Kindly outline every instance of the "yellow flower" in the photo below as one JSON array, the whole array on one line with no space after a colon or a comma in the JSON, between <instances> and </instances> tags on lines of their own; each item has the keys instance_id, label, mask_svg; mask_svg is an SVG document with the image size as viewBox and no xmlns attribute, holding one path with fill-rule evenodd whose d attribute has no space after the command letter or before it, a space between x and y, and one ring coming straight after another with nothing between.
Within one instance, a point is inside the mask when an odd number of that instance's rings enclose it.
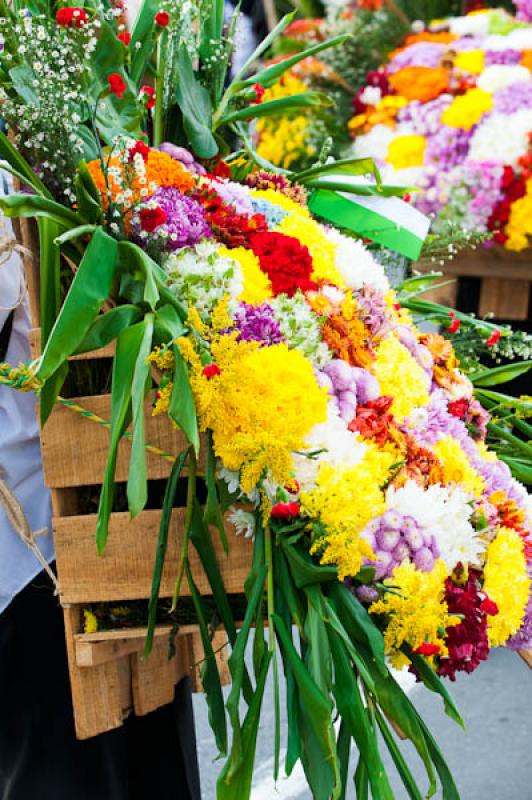
<instances>
[{"instance_id":1,"label":"yellow flower","mask_svg":"<svg viewBox=\"0 0 532 800\"><path fill-rule=\"evenodd\" d=\"M234 249L220 248L220 254L233 259L238 262L242 273L244 289L238 298L239 301L248 303L254 305L258 305L266 301L273 296L270 281L266 274L261 270L258 258L252 251L243 247L232 248Z\"/></svg>"},{"instance_id":2,"label":"yellow flower","mask_svg":"<svg viewBox=\"0 0 532 800\"><path fill-rule=\"evenodd\" d=\"M444 436L434 447L434 453L439 458L442 463L444 472L444 479L446 483L454 483L459 484L467 491L471 492L477 496L481 495L485 485L483 478L480 475L471 465L467 456L458 441L451 436Z\"/></svg>"},{"instance_id":3,"label":"yellow flower","mask_svg":"<svg viewBox=\"0 0 532 800\"><path fill-rule=\"evenodd\" d=\"M483 50L471 50L469 51L461 51L457 53L454 59L454 63L455 67L473 74L479 74L484 70L485 55Z\"/></svg>"},{"instance_id":4,"label":"yellow flower","mask_svg":"<svg viewBox=\"0 0 532 800\"><path fill-rule=\"evenodd\" d=\"M427 405L429 401L427 378L423 370L408 351L399 341L395 334L384 339L378 348L376 358L369 369L379 381L381 395L389 395L395 397L390 411L400 424L412 412L414 408Z\"/></svg>"},{"instance_id":5,"label":"yellow flower","mask_svg":"<svg viewBox=\"0 0 532 800\"><path fill-rule=\"evenodd\" d=\"M500 527L496 538L488 545L486 562L484 570L484 590L490 599L497 604L499 613L489 619L488 637L491 646L500 646L505 644L508 639L520 629L530 593L530 580L527 575L523 541L517 532L512 529Z\"/></svg>"},{"instance_id":6,"label":"yellow flower","mask_svg":"<svg viewBox=\"0 0 532 800\"><path fill-rule=\"evenodd\" d=\"M399 668L409 661L399 650L405 642L414 650L426 642L440 647L440 655L447 655L448 651L442 633L446 628L459 624L460 618L449 615L445 595L445 582L447 575L447 570L442 560L437 560L431 572L420 571L410 562L403 562L384 583L394 588L394 593L386 592L384 597L371 605L369 609L370 614L384 615L387 622L384 639L387 652L392 656L392 663Z\"/></svg>"},{"instance_id":7,"label":"yellow flower","mask_svg":"<svg viewBox=\"0 0 532 800\"><path fill-rule=\"evenodd\" d=\"M318 282L322 281L334 284L340 288L345 287L345 282L335 265L336 246L317 222L309 216L305 209L298 208L284 218L274 230L295 238L303 245L307 247L312 258L313 266L312 279Z\"/></svg>"},{"instance_id":8,"label":"yellow flower","mask_svg":"<svg viewBox=\"0 0 532 800\"><path fill-rule=\"evenodd\" d=\"M442 123L451 127L460 128L466 130L470 130L481 118L486 113L492 109L493 103L492 95L478 88L474 88L469 90L463 95L457 96L447 108L443 111L441 119Z\"/></svg>"},{"instance_id":9,"label":"yellow flower","mask_svg":"<svg viewBox=\"0 0 532 800\"><path fill-rule=\"evenodd\" d=\"M168 370L173 369L175 360L172 350L169 348L156 347L148 357L146 362L152 363L160 370Z\"/></svg>"},{"instance_id":10,"label":"yellow flower","mask_svg":"<svg viewBox=\"0 0 532 800\"><path fill-rule=\"evenodd\" d=\"M401 169L423 165L426 142L425 136L419 135L404 135L397 137L390 142L387 155L387 161L393 165L396 169Z\"/></svg>"},{"instance_id":11,"label":"yellow flower","mask_svg":"<svg viewBox=\"0 0 532 800\"><path fill-rule=\"evenodd\" d=\"M307 143L307 132L309 124L308 117L302 113L294 114L275 115L258 119L256 124L259 140L257 151L261 157L279 166L287 168L300 157L314 154L314 148ZM263 98L264 102L280 99L307 92L309 87L290 73L282 77L281 81L266 91Z\"/></svg>"},{"instance_id":12,"label":"yellow flower","mask_svg":"<svg viewBox=\"0 0 532 800\"><path fill-rule=\"evenodd\" d=\"M153 408L152 415L157 416L160 414L168 412L173 386L173 382L168 382L165 386L157 391L156 400Z\"/></svg>"},{"instance_id":13,"label":"yellow flower","mask_svg":"<svg viewBox=\"0 0 532 800\"><path fill-rule=\"evenodd\" d=\"M343 580L347 576L356 576L366 558L371 558L375 556L368 543L360 537L360 533L369 521L385 510L384 494L380 487L385 483L392 465L396 459L396 455L380 449L373 444L369 444L362 460L358 465L343 468L327 463L321 464L316 481L316 489L301 494L301 505L304 513L309 517L318 518L326 529L326 534L314 543L312 551L321 553L321 564L337 564L339 580Z\"/></svg>"},{"instance_id":14,"label":"yellow flower","mask_svg":"<svg viewBox=\"0 0 532 800\"><path fill-rule=\"evenodd\" d=\"M282 192L270 188L268 189L255 189L251 190L251 197L265 200L273 205L277 206L290 213L296 213L310 218L310 213L306 207L295 201Z\"/></svg>"},{"instance_id":15,"label":"yellow flower","mask_svg":"<svg viewBox=\"0 0 532 800\"><path fill-rule=\"evenodd\" d=\"M87 609L83 609L84 623L84 633L88 634L98 632L98 621L96 615L91 611Z\"/></svg>"},{"instance_id":16,"label":"yellow flower","mask_svg":"<svg viewBox=\"0 0 532 800\"><path fill-rule=\"evenodd\" d=\"M311 362L296 350L290 350L285 343L262 348L258 342L236 341L235 336L221 336L211 342L212 358L222 372L217 376L208 379L203 373L203 367L197 356L189 357L191 383L194 394L201 430L213 430L214 451L226 468L241 472L241 482L245 492L250 492L258 483L266 469L270 468L273 479L283 485L291 479L291 452L303 448L305 437L313 426L326 420L327 392L318 385Z\"/></svg>"},{"instance_id":17,"label":"yellow flower","mask_svg":"<svg viewBox=\"0 0 532 800\"><path fill-rule=\"evenodd\" d=\"M509 221L505 228L505 232L509 238L505 243L505 247L510 250L517 252L527 248L529 245L529 241L528 237L532 235L532 180L528 180L526 186L526 194L517 200L511 205Z\"/></svg>"}]
</instances>

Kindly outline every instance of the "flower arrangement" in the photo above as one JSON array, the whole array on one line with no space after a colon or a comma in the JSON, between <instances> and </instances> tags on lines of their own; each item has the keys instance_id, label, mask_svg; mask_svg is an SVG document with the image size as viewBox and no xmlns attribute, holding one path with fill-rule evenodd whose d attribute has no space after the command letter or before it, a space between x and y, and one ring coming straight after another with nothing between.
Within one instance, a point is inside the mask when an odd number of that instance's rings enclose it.
<instances>
[{"instance_id":1,"label":"flower arrangement","mask_svg":"<svg viewBox=\"0 0 532 800\"><path fill-rule=\"evenodd\" d=\"M358 155L374 156L388 181L418 187L412 200L419 209L434 216L433 232L444 231L449 224L488 235L488 243L496 243L516 252L529 247L531 191L530 172L532 124L532 83L529 54L532 47L532 30L522 11L516 19L502 10L484 10L432 23L409 35L381 69L370 75L366 85L357 95L355 116L349 121L349 128L355 140L351 150Z\"/></svg>"},{"instance_id":2,"label":"flower arrangement","mask_svg":"<svg viewBox=\"0 0 532 800\"><path fill-rule=\"evenodd\" d=\"M23 181L22 191L1 201L5 215L38 218L41 245L42 355L36 362L0 372L4 383L39 390L44 424L70 368L69 357L115 342L108 463L100 497L95 542L104 550L113 503L117 445L131 423L132 449L126 499L133 517L147 505L143 403L151 392L154 414L166 414L188 441L175 460L164 499L150 606L146 653L151 646L171 511L182 471L187 470L185 531L174 604L186 575L205 650L204 683L213 731L225 764L218 779L218 800L244 800L250 796L256 741L266 678L273 671L275 704L274 773L279 775L281 660L287 683L287 773L301 760L315 800L343 796L352 744L358 748L357 797L393 798L378 747L379 730L410 793L421 794L389 728L388 719L410 738L424 764L432 795L439 779L446 797L458 797L457 788L432 735L394 677L389 665L408 668L443 699L448 714L460 723L460 716L440 677L473 670L496 645L522 649L531 645L532 520L527 492L485 443L489 420L444 336L419 331L408 308L420 308L413 296L401 306L380 265L347 223L339 231L311 212L318 192L361 192L345 176L366 175L372 165L354 159L281 174L262 169L245 121L322 100L320 96L267 100L262 95L290 65L274 64L252 72L256 54L231 84L226 82L228 47L219 2L200 7L176 3L156 9L146 1L129 38L120 21L120 9L100 15L92 9L62 8L55 17L16 8L6 11L3 92L17 146L1 133L2 166ZM232 546L223 522L227 514L238 532L253 538L252 568L245 586L246 608L238 630L214 555L211 527L215 525L226 549ZM225 709L205 609L190 569L189 546L196 547L231 645L232 688ZM34 39L51 44L42 85L24 51ZM72 93L56 90L58 59L78 63ZM362 187L365 196L394 194L376 178ZM442 310L448 329L456 332L461 319ZM252 635L254 659L248 671L243 654ZM66 255L72 276L64 280L59 256ZM482 321L485 336L494 337L501 329ZM198 456L204 451L205 475L198 475Z\"/></svg>"}]
</instances>

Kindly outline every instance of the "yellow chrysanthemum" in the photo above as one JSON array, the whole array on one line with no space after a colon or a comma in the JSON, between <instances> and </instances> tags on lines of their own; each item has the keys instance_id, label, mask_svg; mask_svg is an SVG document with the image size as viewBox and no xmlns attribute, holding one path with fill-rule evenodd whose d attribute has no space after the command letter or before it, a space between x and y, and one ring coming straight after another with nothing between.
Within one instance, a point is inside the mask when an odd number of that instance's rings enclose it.
<instances>
[{"instance_id":1,"label":"yellow chrysanthemum","mask_svg":"<svg viewBox=\"0 0 532 800\"><path fill-rule=\"evenodd\" d=\"M396 169L408 168L423 165L426 142L425 136L420 135L404 135L397 137L390 142L387 155L387 161L393 165Z\"/></svg>"},{"instance_id":2,"label":"yellow chrysanthemum","mask_svg":"<svg viewBox=\"0 0 532 800\"><path fill-rule=\"evenodd\" d=\"M499 613L489 619L488 637L491 646L501 646L520 629L529 597L531 581L528 577L523 542L518 533L512 529L501 527L495 539L488 545L484 573L484 590L490 599L497 604Z\"/></svg>"},{"instance_id":3,"label":"yellow chrysanthemum","mask_svg":"<svg viewBox=\"0 0 532 800\"><path fill-rule=\"evenodd\" d=\"M287 168L295 161L303 156L311 156L314 152L314 148L308 144L306 135L309 125L308 117L302 113L298 113L259 118L256 124L259 140L257 151L261 157L277 165ZM267 102L308 92L308 86L289 72L276 84L265 92L263 101Z\"/></svg>"},{"instance_id":4,"label":"yellow chrysanthemum","mask_svg":"<svg viewBox=\"0 0 532 800\"><path fill-rule=\"evenodd\" d=\"M316 481L317 488L302 494L301 499L302 509L307 516L319 519L326 529L326 535L314 543L312 552L321 552L321 564L337 564L339 580L358 574L365 558L371 558L375 556L368 543L360 537L360 533L369 521L385 510L384 494L380 487L385 483L392 465L396 459L396 455L369 444L361 462L355 466L342 468L326 463L321 465Z\"/></svg>"},{"instance_id":5,"label":"yellow chrysanthemum","mask_svg":"<svg viewBox=\"0 0 532 800\"><path fill-rule=\"evenodd\" d=\"M485 56L484 51L480 50L472 50L468 51L461 51L457 53L454 59L454 65L459 69L474 74L479 74L484 70Z\"/></svg>"},{"instance_id":6,"label":"yellow chrysanthemum","mask_svg":"<svg viewBox=\"0 0 532 800\"><path fill-rule=\"evenodd\" d=\"M442 633L448 627L459 624L460 618L448 614L448 607L445 601L445 582L448 572L442 560L437 560L431 573L417 570L413 563L404 561L384 583L394 587L394 593L386 593L384 597L370 606L370 614L386 615L387 625L384 635L386 650L392 657L392 663L399 668L409 662L399 650L405 642L414 650L426 642L440 647L440 655L447 655L448 651Z\"/></svg>"},{"instance_id":7,"label":"yellow chrysanthemum","mask_svg":"<svg viewBox=\"0 0 532 800\"><path fill-rule=\"evenodd\" d=\"M528 180L526 184L526 194L522 197L518 199L511 205L509 221L504 231L509 238L505 243L506 248L515 252L521 251L525 249L529 246L529 237L532 236L532 180Z\"/></svg>"},{"instance_id":8,"label":"yellow chrysanthemum","mask_svg":"<svg viewBox=\"0 0 532 800\"><path fill-rule=\"evenodd\" d=\"M481 440L476 440L475 443L481 457L484 461L491 462L493 463L497 461L497 456L494 451L490 451L485 443Z\"/></svg>"},{"instance_id":9,"label":"yellow chrysanthemum","mask_svg":"<svg viewBox=\"0 0 532 800\"><path fill-rule=\"evenodd\" d=\"M443 466L445 483L458 483L467 491L471 492L477 496L481 495L485 486L484 480L480 475L472 466L466 454L457 440L451 436L445 436L437 442L434 448L434 452L441 462Z\"/></svg>"},{"instance_id":10,"label":"yellow chrysanthemum","mask_svg":"<svg viewBox=\"0 0 532 800\"><path fill-rule=\"evenodd\" d=\"M265 200L273 205L277 206L290 213L296 213L310 218L310 213L307 208L283 193L274 189L253 189L250 193L253 198L261 199Z\"/></svg>"},{"instance_id":11,"label":"yellow chrysanthemum","mask_svg":"<svg viewBox=\"0 0 532 800\"><path fill-rule=\"evenodd\" d=\"M480 120L483 115L491 110L493 106L493 99L491 94L478 88L469 89L464 95L457 96L447 108L442 112L441 122L445 125L465 130L469 130Z\"/></svg>"},{"instance_id":12,"label":"yellow chrysanthemum","mask_svg":"<svg viewBox=\"0 0 532 800\"><path fill-rule=\"evenodd\" d=\"M91 611L87 609L83 609L84 623L83 627L85 635L86 634L94 633L98 631L98 620L95 614Z\"/></svg>"},{"instance_id":13,"label":"yellow chrysanthemum","mask_svg":"<svg viewBox=\"0 0 532 800\"><path fill-rule=\"evenodd\" d=\"M376 358L370 369L379 381L381 395L389 395L395 397L390 410L400 424L412 412L414 408L427 405L429 401L429 395L426 375L421 367L404 346L400 342L396 336L392 335L386 338L380 345L377 351Z\"/></svg>"},{"instance_id":14,"label":"yellow chrysanthemum","mask_svg":"<svg viewBox=\"0 0 532 800\"><path fill-rule=\"evenodd\" d=\"M297 239L300 243L308 248L312 258L313 266L312 279L318 282L322 281L330 283L342 289L347 285L335 265L336 246L326 234L324 230L318 223L305 213L294 212L285 217L275 230Z\"/></svg>"},{"instance_id":15,"label":"yellow chrysanthemum","mask_svg":"<svg viewBox=\"0 0 532 800\"><path fill-rule=\"evenodd\" d=\"M313 426L326 420L327 392L318 386L311 362L296 350L290 350L285 343L263 348L256 342L236 341L235 336L222 336L212 341L211 350L213 360L220 369L220 374L211 378L204 376L203 367L196 357L190 360L190 374L201 430L212 429L215 453L229 470L241 471L241 482L245 491L250 492L260 479L265 469L269 466L274 480L283 485L291 478L291 452L303 448L305 437Z\"/></svg>"},{"instance_id":16,"label":"yellow chrysanthemum","mask_svg":"<svg viewBox=\"0 0 532 800\"><path fill-rule=\"evenodd\" d=\"M220 249L220 255L232 258L237 261L241 269L244 287L242 292L238 298L239 301L248 303L254 305L260 304L270 299L273 295L270 281L266 274L261 270L259 260L251 250L241 247L230 249L224 247Z\"/></svg>"}]
</instances>

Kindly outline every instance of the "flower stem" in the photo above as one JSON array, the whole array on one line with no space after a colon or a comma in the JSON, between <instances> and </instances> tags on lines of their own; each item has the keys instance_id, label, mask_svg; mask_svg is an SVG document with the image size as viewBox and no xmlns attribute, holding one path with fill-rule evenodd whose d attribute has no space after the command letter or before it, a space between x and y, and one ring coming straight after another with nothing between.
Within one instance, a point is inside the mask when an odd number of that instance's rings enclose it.
<instances>
[{"instance_id":1,"label":"flower stem","mask_svg":"<svg viewBox=\"0 0 532 800\"><path fill-rule=\"evenodd\" d=\"M269 644L269 651L272 655L274 687L274 779L277 780L279 773L280 749L280 703L279 680L279 673L276 649L275 644L275 631L273 617L275 612L273 566L272 537L271 527L268 524L265 528L265 559L268 571L267 574L267 604L269 636L268 640Z\"/></svg>"},{"instance_id":2,"label":"flower stem","mask_svg":"<svg viewBox=\"0 0 532 800\"><path fill-rule=\"evenodd\" d=\"M164 134L164 121L163 117L164 95L164 75L166 44L166 31L161 31L158 36L156 58L155 102L153 125L153 146L157 147L162 143Z\"/></svg>"},{"instance_id":3,"label":"flower stem","mask_svg":"<svg viewBox=\"0 0 532 800\"><path fill-rule=\"evenodd\" d=\"M175 611L179 598L181 587L186 565L188 562L188 549L190 537L193 511L196 494L196 485L197 465L196 456L193 448L189 455L187 492L184 527L184 533L179 570L174 590L171 611Z\"/></svg>"}]
</instances>

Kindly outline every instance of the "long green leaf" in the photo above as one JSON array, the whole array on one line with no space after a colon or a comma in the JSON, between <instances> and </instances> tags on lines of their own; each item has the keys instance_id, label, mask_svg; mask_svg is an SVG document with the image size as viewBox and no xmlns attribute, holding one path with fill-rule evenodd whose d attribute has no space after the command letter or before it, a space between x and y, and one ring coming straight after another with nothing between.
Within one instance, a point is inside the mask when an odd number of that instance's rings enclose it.
<instances>
[{"instance_id":1,"label":"long green leaf","mask_svg":"<svg viewBox=\"0 0 532 800\"><path fill-rule=\"evenodd\" d=\"M398 773L407 792L410 800L423 800L423 796L417 785L413 776L398 746L383 717L378 708L375 711L376 718L383 738L389 751Z\"/></svg>"},{"instance_id":2,"label":"long green leaf","mask_svg":"<svg viewBox=\"0 0 532 800\"><path fill-rule=\"evenodd\" d=\"M52 200L52 195L41 180L35 173L16 147L11 143L6 135L0 131L0 156L8 162L17 175L21 175L27 184L33 187L37 193Z\"/></svg>"},{"instance_id":3,"label":"long green leaf","mask_svg":"<svg viewBox=\"0 0 532 800\"><path fill-rule=\"evenodd\" d=\"M177 58L178 62L176 94L176 99L183 115L183 125L193 151L201 158L213 158L218 152L218 145L212 133L212 107L209 93L205 87L197 80L187 48L183 44L179 50Z\"/></svg>"},{"instance_id":4,"label":"long green leaf","mask_svg":"<svg viewBox=\"0 0 532 800\"><path fill-rule=\"evenodd\" d=\"M532 485L532 468L529 464L507 456L503 453L499 453L498 456L500 460L507 464L515 478L526 485Z\"/></svg>"},{"instance_id":5,"label":"long green leaf","mask_svg":"<svg viewBox=\"0 0 532 800\"><path fill-rule=\"evenodd\" d=\"M216 480L216 459L213 448L212 439L212 431L207 432L207 467L206 471L207 493L207 499L204 512L204 520L206 524L212 524L217 527L224 550L226 554L230 551L225 530L223 515L220 504Z\"/></svg>"},{"instance_id":6,"label":"long green leaf","mask_svg":"<svg viewBox=\"0 0 532 800\"><path fill-rule=\"evenodd\" d=\"M81 215L45 196L19 193L7 196L0 199L0 207L6 217L46 217L55 222L59 225L67 228L80 226L86 222Z\"/></svg>"},{"instance_id":7,"label":"long green leaf","mask_svg":"<svg viewBox=\"0 0 532 800\"><path fill-rule=\"evenodd\" d=\"M153 326L153 314L147 314L140 324L145 329L139 348L134 370L132 385L132 425L133 433L127 487L128 506L132 519L144 509L148 498L147 487L147 472L145 438L145 399L149 386L150 366L147 360L152 348Z\"/></svg>"},{"instance_id":8,"label":"long green leaf","mask_svg":"<svg viewBox=\"0 0 532 800\"><path fill-rule=\"evenodd\" d=\"M224 125L229 124L243 120L255 119L275 115L283 115L293 110L310 108L325 107L330 107L334 102L326 95L319 92L309 91L300 94L252 105L237 111L229 112L220 119L219 125Z\"/></svg>"},{"instance_id":9,"label":"long green leaf","mask_svg":"<svg viewBox=\"0 0 532 800\"><path fill-rule=\"evenodd\" d=\"M464 722L452 697L443 683L438 676L423 657L415 654L410 651L406 654L412 662L425 686L442 697L447 715L463 728L465 728Z\"/></svg>"},{"instance_id":10,"label":"long green leaf","mask_svg":"<svg viewBox=\"0 0 532 800\"><path fill-rule=\"evenodd\" d=\"M281 546L289 565L295 584L299 589L314 584L320 584L324 582L337 582L338 576L336 567L317 565L313 562L307 551L300 547L291 543L284 536L281 540Z\"/></svg>"},{"instance_id":11,"label":"long green leaf","mask_svg":"<svg viewBox=\"0 0 532 800\"><path fill-rule=\"evenodd\" d=\"M330 586L329 596L334 600L336 612L350 638L354 642L360 642L369 648L374 658L374 664L383 678L388 675L388 670L385 662L384 641L381 633L375 625L364 606L360 603L347 588L338 582Z\"/></svg>"},{"instance_id":12,"label":"long green leaf","mask_svg":"<svg viewBox=\"0 0 532 800\"><path fill-rule=\"evenodd\" d=\"M169 407L169 416L184 433L198 454L199 453L200 443L195 403L190 384L187 365L186 365L177 345L173 345L172 350L175 360L173 384Z\"/></svg>"},{"instance_id":13,"label":"long green leaf","mask_svg":"<svg viewBox=\"0 0 532 800\"><path fill-rule=\"evenodd\" d=\"M293 20L297 12L293 11L283 17L279 22L258 45L239 70L235 76L233 82L229 87L230 91L234 85L240 83L243 77L264 52L268 50L271 45L279 36L283 31Z\"/></svg>"},{"instance_id":14,"label":"long green leaf","mask_svg":"<svg viewBox=\"0 0 532 800\"><path fill-rule=\"evenodd\" d=\"M417 715L419 723L425 737L430 755L438 773L442 786L442 800L461 800L459 792L453 777L443 755L426 725L419 715Z\"/></svg>"},{"instance_id":15,"label":"long green leaf","mask_svg":"<svg viewBox=\"0 0 532 800\"><path fill-rule=\"evenodd\" d=\"M369 800L369 777L367 768L364 760L360 757L358 761L354 777L354 782L357 800Z\"/></svg>"},{"instance_id":16,"label":"long green leaf","mask_svg":"<svg viewBox=\"0 0 532 800\"><path fill-rule=\"evenodd\" d=\"M156 278L157 264L139 246L133 243L125 241L121 241L118 245L118 250L119 264L120 268L132 274L141 276L144 286L144 300L149 307L153 310L159 300L159 293Z\"/></svg>"},{"instance_id":17,"label":"long green leaf","mask_svg":"<svg viewBox=\"0 0 532 800\"><path fill-rule=\"evenodd\" d=\"M299 183L304 183L308 180L330 175L350 175L357 176L371 174L375 177L378 185L382 183L380 173L373 159L369 158L348 158L336 160L330 163L321 164L314 167L309 168L294 175L294 179Z\"/></svg>"},{"instance_id":18,"label":"long green leaf","mask_svg":"<svg viewBox=\"0 0 532 800\"><path fill-rule=\"evenodd\" d=\"M144 650L145 658L150 654L153 644L153 638L157 616L157 608L164 565L167 550L169 527L178 484L187 458L191 449L187 447L178 457L172 466L172 470L168 479L165 489L155 555L148 611L148 618L147 631Z\"/></svg>"},{"instance_id":19,"label":"long green leaf","mask_svg":"<svg viewBox=\"0 0 532 800\"><path fill-rule=\"evenodd\" d=\"M532 367L532 360L522 361L496 367L483 369L469 375L470 380L477 386L484 387L494 386L508 382L528 372Z\"/></svg>"},{"instance_id":20,"label":"long green leaf","mask_svg":"<svg viewBox=\"0 0 532 800\"><path fill-rule=\"evenodd\" d=\"M339 800L345 800L346 796L347 784L351 746L351 736L347 726L342 719L337 739L337 748L338 758L340 765L340 771L342 791L339 797Z\"/></svg>"},{"instance_id":21,"label":"long green leaf","mask_svg":"<svg viewBox=\"0 0 532 800\"><path fill-rule=\"evenodd\" d=\"M54 240L59 230L56 223L45 217L41 217L36 221L39 233L39 256L40 300L41 346L41 351L45 347L59 312L60 304L60 252Z\"/></svg>"},{"instance_id":22,"label":"long green leaf","mask_svg":"<svg viewBox=\"0 0 532 800\"><path fill-rule=\"evenodd\" d=\"M113 308L101 315L97 316L92 324L87 331L82 341L73 353L80 354L93 351L104 347L116 339L122 330L138 322L142 315L142 311L137 306L129 304L124 304Z\"/></svg>"}]
</instances>

